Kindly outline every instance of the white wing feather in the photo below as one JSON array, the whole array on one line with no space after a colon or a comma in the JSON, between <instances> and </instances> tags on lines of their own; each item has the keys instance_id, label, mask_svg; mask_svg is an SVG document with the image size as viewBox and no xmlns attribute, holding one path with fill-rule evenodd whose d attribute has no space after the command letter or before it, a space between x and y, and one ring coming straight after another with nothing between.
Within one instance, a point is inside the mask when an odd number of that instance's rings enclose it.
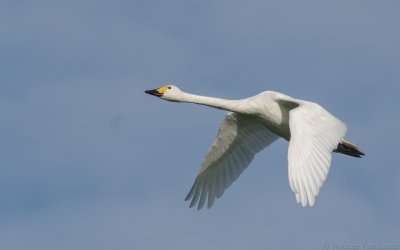
<instances>
[{"instance_id":1,"label":"white wing feather","mask_svg":"<svg viewBox=\"0 0 400 250\"><path fill-rule=\"evenodd\" d=\"M279 138L279 137L263 126L261 122L252 117L230 112L226 116L219 129L217 137L205 157L201 166L200 170L192 187L185 200L191 199L190 207L193 207L198 201L198 210L203 207L208 196L208 209L212 206L216 198L221 197L224 192L239 176L250 163L256 154L263 149Z\"/></svg>"},{"instance_id":2,"label":"white wing feather","mask_svg":"<svg viewBox=\"0 0 400 250\"><path fill-rule=\"evenodd\" d=\"M308 205L313 206L315 201L315 197L326 178L330 167L332 152L346 133L346 125L316 103L302 101L298 107L289 111L289 123L291 136L288 151L288 170L290 187L296 195L296 201L304 206Z\"/></svg>"}]
</instances>

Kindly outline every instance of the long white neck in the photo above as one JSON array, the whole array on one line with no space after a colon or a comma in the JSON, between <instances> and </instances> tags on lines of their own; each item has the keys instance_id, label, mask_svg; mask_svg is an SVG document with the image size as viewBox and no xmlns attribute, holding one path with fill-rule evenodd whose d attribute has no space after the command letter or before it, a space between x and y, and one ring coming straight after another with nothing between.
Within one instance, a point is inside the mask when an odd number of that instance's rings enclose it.
<instances>
[{"instance_id":1,"label":"long white neck","mask_svg":"<svg viewBox=\"0 0 400 250\"><path fill-rule=\"evenodd\" d=\"M243 104L243 100L230 100L211 97L201 96L187 93L183 93L183 94L180 99L181 102L192 103L209 106L215 108L234 112L241 113L249 113L249 110L247 110L246 105L241 105Z\"/></svg>"}]
</instances>

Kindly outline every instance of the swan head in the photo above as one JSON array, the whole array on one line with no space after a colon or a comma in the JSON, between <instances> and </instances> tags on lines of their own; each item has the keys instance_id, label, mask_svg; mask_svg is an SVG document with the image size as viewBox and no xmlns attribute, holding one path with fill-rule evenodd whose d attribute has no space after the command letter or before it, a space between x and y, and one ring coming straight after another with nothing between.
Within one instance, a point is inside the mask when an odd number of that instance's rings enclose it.
<instances>
[{"instance_id":1,"label":"swan head","mask_svg":"<svg viewBox=\"0 0 400 250\"><path fill-rule=\"evenodd\" d=\"M167 85L154 89L150 90L146 90L145 93L155 96L160 97L158 98L164 99L169 101L173 101L177 102L181 101L183 94L183 92L177 87L173 85Z\"/></svg>"}]
</instances>

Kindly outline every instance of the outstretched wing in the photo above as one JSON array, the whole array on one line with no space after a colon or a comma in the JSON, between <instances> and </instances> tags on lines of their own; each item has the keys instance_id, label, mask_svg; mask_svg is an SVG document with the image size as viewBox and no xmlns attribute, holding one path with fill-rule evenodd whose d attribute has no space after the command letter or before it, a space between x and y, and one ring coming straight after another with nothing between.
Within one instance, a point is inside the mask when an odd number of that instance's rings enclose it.
<instances>
[{"instance_id":1,"label":"outstretched wing","mask_svg":"<svg viewBox=\"0 0 400 250\"><path fill-rule=\"evenodd\" d=\"M191 199L190 207L193 207L198 201L198 210L203 207L208 195L208 209L212 206L216 198L221 197L224 192L239 176L250 163L256 154L276 140L279 137L263 126L261 122L252 117L240 114L230 112L226 116L219 129L217 137L205 157L201 166L200 170L192 187L185 200Z\"/></svg>"},{"instance_id":2,"label":"outstretched wing","mask_svg":"<svg viewBox=\"0 0 400 250\"><path fill-rule=\"evenodd\" d=\"M296 201L304 206L308 205L313 206L315 201L315 197L326 178L330 167L332 152L346 133L346 125L316 103L306 102L300 102L299 106L289 111L289 123L291 136L288 151L288 170L290 187L296 195Z\"/></svg>"}]
</instances>

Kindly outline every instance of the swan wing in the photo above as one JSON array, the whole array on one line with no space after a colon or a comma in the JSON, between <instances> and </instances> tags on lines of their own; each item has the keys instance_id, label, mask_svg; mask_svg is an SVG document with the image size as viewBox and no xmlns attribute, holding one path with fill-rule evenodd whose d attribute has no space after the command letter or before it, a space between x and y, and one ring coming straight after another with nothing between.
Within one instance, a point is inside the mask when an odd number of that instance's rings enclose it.
<instances>
[{"instance_id":1,"label":"swan wing","mask_svg":"<svg viewBox=\"0 0 400 250\"><path fill-rule=\"evenodd\" d=\"M296 201L304 206L308 205L313 206L315 201L315 197L326 178L330 167L332 152L346 133L346 125L316 103L301 101L296 108L289 110L289 124L291 136L288 151L288 171L290 187L296 195Z\"/></svg>"},{"instance_id":2,"label":"swan wing","mask_svg":"<svg viewBox=\"0 0 400 250\"><path fill-rule=\"evenodd\" d=\"M256 154L276 140L279 137L269 130L259 121L253 117L231 112L226 115L224 120L220 126L216 139L210 148L203 161L199 172L192 187L185 200L191 199L190 207L193 207L198 201L198 210L203 207L208 196L208 209L212 206L216 198L221 197L224 192L239 176L250 163Z\"/></svg>"}]
</instances>

